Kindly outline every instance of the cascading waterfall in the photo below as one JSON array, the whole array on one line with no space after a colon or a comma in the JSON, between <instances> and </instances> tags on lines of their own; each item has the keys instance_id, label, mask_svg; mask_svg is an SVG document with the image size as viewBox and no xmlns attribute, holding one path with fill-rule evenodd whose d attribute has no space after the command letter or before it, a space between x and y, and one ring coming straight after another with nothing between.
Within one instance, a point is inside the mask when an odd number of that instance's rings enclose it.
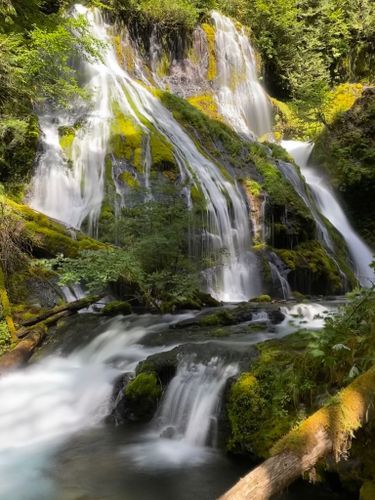
<instances>
[{"instance_id":1,"label":"cascading waterfall","mask_svg":"<svg viewBox=\"0 0 375 500\"><path fill-rule=\"evenodd\" d=\"M313 216L318 232L318 239L323 242L325 248L330 251L334 251L334 246L328 231L321 217L309 196L302 178L298 174L294 166L281 160L278 163L278 167L284 176L293 187L299 196L304 202L309 209L312 216Z\"/></svg>"},{"instance_id":2,"label":"cascading waterfall","mask_svg":"<svg viewBox=\"0 0 375 500\"><path fill-rule=\"evenodd\" d=\"M230 19L217 12L213 12L212 17L216 31L216 46L217 76L215 82L216 96L220 112L228 122L238 133L248 137L261 136L265 134L272 135L271 106L268 96L259 81L257 76L256 59L254 51L244 30L239 31Z\"/></svg>"},{"instance_id":3,"label":"cascading waterfall","mask_svg":"<svg viewBox=\"0 0 375 500\"><path fill-rule=\"evenodd\" d=\"M319 209L323 215L327 218L342 235L346 243L354 264L355 273L361 285L367 287L371 285L375 280L375 275L370 266L373 259L373 253L369 248L354 231L333 191L329 186L326 179L315 169L309 164L309 161L314 143L295 141L283 141L282 145L292 156L300 167L302 173L305 178L307 183L314 195Z\"/></svg>"},{"instance_id":4,"label":"cascading waterfall","mask_svg":"<svg viewBox=\"0 0 375 500\"><path fill-rule=\"evenodd\" d=\"M79 227L88 215L92 221L97 220L103 196L103 172L109 134L109 121L112 115L111 101L115 101L126 116L130 116L147 137L149 130L143 123L148 123L164 136L172 146L182 180L189 179L192 184L198 184L206 201L207 218L203 239L203 254L222 260L222 264L213 267L207 274L207 288L218 299L226 301L238 301L245 300L260 293L261 285L255 257L251 250L251 242L247 206L235 182L226 179L218 166L201 154L190 137L154 95L131 77L118 63L108 30L98 10L91 11L82 6L75 6L76 11L86 15L92 35L106 44L108 48L103 49L102 60L88 64L86 70L92 74L91 85L94 90L94 106L86 125L78 132L73 144L73 171L62 161L61 148L58 142L57 126L54 124L54 140L51 147L46 147L37 171L31 203L33 207L73 226ZM48 189L56 190L58 185L60 190L59 197L48 196ZM145 165L146 184L150 165ZM145 158L149 157L146 151Z\"/></svg>"},{"instance_id":5,"label":"cascading waterfall","mask_svg":"<svg viewBox=\"0 0 375 500\"><path fill-rule=\"evenodd\" d=\"M40 116L40 124L43 140L42 145L43 149L32 185L32 190L29 202L31 207L74 228L80 228L83 222L87 219L89 233L95 235L97 223L100 212L104 194L104 174L106 149L109 137L109 124L111 116L110 99L110 85L109 76L103 63L99 60L89 61L83 60L77 70L83 75L87 83L86 88L91 96L91 102L88 110L84 115L84 124L77 130L71 146L71 166L64 156L59 137L59 128L72 125L77 117L73 113L69 116L63 111L48 110L45 115ZM76 5L75 14L82 14L86 10ZM100 15L92 13L93 17Z\"/></svg>"},{"instance_id":6,"label":"cascading waterfall","mask_svg":"<svg viewBox=\"0 0 375 500\"><path fill-rule=\"evenodd\" d=\"M238 372L238 365L231 364L227 365L215 356L207 365L187 359L182 361L178 368L176 375L170 383L156 419L158 423L158 428L161 432L161 436L167 436L195 446L205 446L209 444L215 444L217 417L221 395L227 380Z\"/></svg>"}]
</instances>

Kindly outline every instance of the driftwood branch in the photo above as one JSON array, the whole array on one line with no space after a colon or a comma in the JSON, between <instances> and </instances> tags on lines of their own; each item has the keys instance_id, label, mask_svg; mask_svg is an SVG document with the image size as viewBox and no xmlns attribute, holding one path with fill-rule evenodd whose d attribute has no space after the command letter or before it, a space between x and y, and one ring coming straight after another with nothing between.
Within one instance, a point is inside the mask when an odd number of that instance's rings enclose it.
<instances>
[{"instance_id":1,"label":"driftwood branch","mask_svg":"<svg viewBox=\"0 0 375 500\"><path fill-rule=\"evenodd\" d=\"M346 458L354 432L367 421L370 409L374 407L375 399L375 366L358 378L335 396L330 404L320 409L300 424L297 428L290 431L285 437L278 441L271 452L272 456L245 476L234 486L219 499L221 500L266 500L279 493L305 472L311 471L320 459L332 454L337 462L342 458Z\"/></svg>"}]
</instances>

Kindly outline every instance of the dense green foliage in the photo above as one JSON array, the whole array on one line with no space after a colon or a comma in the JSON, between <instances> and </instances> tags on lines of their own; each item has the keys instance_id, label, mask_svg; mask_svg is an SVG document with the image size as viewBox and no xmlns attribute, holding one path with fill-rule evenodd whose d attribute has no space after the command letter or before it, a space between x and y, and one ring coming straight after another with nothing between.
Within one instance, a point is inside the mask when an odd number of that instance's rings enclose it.
<instances>
[{"instance_id":1,"label":"dense green foliage","mask_svg":"<svg viewBox=\"0 0 375 500\"><path fill-rule=\"evenodd\" d=\"M78 259L61 257L48 262L49 265L61 272L61 284L84 283L91 292L101 292L110 284L114 285L119 280L127 284L126 293L130 293L131 298L153 307L170 308L176 302L194 301L199 285L199 272L203 264L197 258L194 263L189 257L188 237L193 225L193 215L187 208L178 191L174 187L163 191L159 200L151 200L136 204L123 210L116 223L117 242L121 247L110 247L96 251L82 251Z\"/></svg>"},{"instance_id":2,"label":"dense green foliage","mask_svg":"<svg viewBox=\"0 0 375 500\"><path fill-rule=\"evenodd\" d=\"M63 10L58 11L61 2L30 1L26 3L16 0L3 0L0 4L0 134L1 141L0 152L0 182L20 183L31 170L36 152L38 130L34 114L36 107L40 107L52 100L56 104L67 106L73 98L86 97L84 90L79 85L71 65L72 57L97 57L98 43L89 36L85 20L81 17L69 18L63 15Z\"/></svg>"},{"instance_id":3,"label":"dense green foliage","mask_svg":"<svg viewBox=\"0 0 375 500\"><path fill-rule=\"evenodd\" d=\"M314 157L319 164L327 170L334 184L342 194L350 213L353 223L371 245L375 245L375 206L374 202L375 188L375 93L373 89L368 89L364 94L347 113L341 114L323 133L319 138L314 149Z\"/></svg>"}]
</instances>

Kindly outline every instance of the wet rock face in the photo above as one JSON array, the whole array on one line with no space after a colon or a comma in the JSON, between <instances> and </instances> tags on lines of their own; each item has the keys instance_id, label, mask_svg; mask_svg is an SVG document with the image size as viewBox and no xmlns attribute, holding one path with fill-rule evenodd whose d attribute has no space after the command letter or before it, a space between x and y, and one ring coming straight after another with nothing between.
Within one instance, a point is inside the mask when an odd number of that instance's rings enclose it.
<instances>
[{"instance_id":1,"label":"wet rock face","mask_svg":"<svg viewBox=\"0 0 375 500\"><path fill-rule=\"evenodd\" d=\"M173 61L169 71L169 75L164 78L165 82L172 92L180 97L185 98L198 95L212 93L212 87L207 79L208 61L208 52L206 35L203 29L199 27L193 32L192 39L192 46L190 50L191 57Z\"/></svg>"},{"instance_id":2,"label":"wet rock face","mask_svg":"<svg viewBox=\"0 0 375 500\"><path fill-rule=\"evenodd\" d=\"M112 411L107 419L108 423L122 424L128 422L138 423L147 422L152 419L156 411L162 392L160 381L155 373L151 372L142 372L134 378L133 374L126 373L118 379L115 383L112 397L113 407Z\"/></svg>"}]
</instances>

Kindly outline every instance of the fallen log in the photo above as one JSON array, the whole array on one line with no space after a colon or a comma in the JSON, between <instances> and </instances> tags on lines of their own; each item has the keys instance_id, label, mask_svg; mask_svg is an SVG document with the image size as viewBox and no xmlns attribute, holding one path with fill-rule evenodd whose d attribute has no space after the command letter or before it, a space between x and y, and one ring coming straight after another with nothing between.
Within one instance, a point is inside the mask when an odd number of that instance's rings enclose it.
<instances>
[{"instance_id":1,"label":"fallen log","mask_svg":"<svg viewBox=\"0 0 375 500\"><path fill-rule=\"evenodd\" d=\"M90 296L53 308L33 318L24 321L19 323L23 327L29 327L45 321L49 318L61 312L69 311L73 312L73 313L99 301L104 295L98 295L96 296Z\"/></svg>"},{"instance_id":2,"label":"fallen log","mask_svg":"<svg viewBox=\"0 0 375 500\"><path fill-rule=\"evenodd\" d=\"M278 441L271 451L272 456L245 476L234 486L222 496L219 500L266 500L279 493L304 473L311 472L319 460L329 455L333 455L336 461L346 458L354 432L362 426L368 420L369 410L374 407L375 399L375 366L357 378L349 385L332 398L332 402L319 410L301 423L297 428L293 429L284 437Z\"/></svg>"},{"instance_id":3,"label":"fallen log","mask_svg":"<svg viewBox=\"0 0 375 500\"><path fill-rule=\"evenodd\" d=\"M0 359L0 376L14 369L19 368L27 362L35 350L42 342L47 333L47 327L43 324L37 327L22 340L18 343L14 349L3 355Z\"/></svg>"},{"instance_id":4,"label":"fallen log","mask_svg":"<svg viewBox=\"0 0 375 500\"><path fill-rule=\"evenodd\" d=\"M75 314L79 310L88 306L93 303L97 302L102 296L91 296L65 305L54 308L25 323L32 323L32 327L28 328L23 328L17 331L17 337L23 339L11 350L0 357L0 375L25 365L32 355L37 347L42 343L47 333L48 327L54 324L59 320L64 317Z\"/></svg>"}]
</instances>

